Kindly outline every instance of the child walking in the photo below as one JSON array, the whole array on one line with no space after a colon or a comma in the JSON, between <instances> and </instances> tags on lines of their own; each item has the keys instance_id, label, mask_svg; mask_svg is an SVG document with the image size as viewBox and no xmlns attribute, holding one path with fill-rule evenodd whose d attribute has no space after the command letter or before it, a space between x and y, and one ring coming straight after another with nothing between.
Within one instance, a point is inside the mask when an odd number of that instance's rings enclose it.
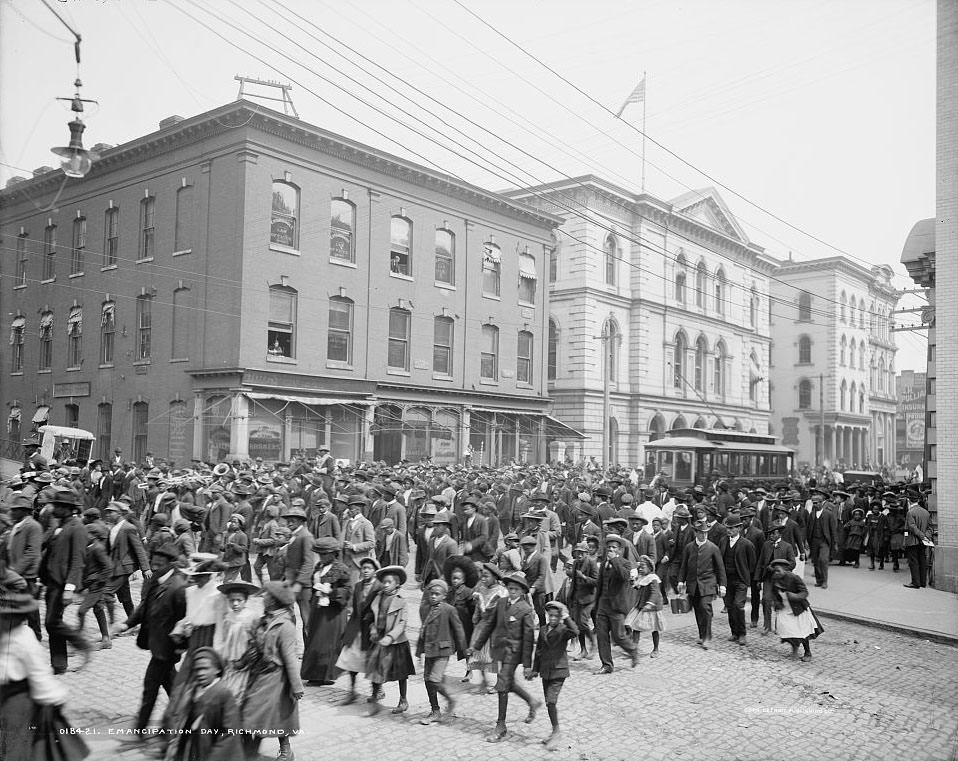
<instances>
[{"instance_id":1,"label":"child walking","mask_svg":"<svg viewBox=\"0 0 958 761\"><path fill-rule=\"evenodd\" d=\"M548 750L556 751L561 743L561 736L557 705L559 695L565 680L570 675L567 654L567 643L579 636L578 628L570 616L568 608L561 602L551 601L545 604L547 624L540 629L532 669L532 678L541 677L545 702L552 728L550 736L542 741Z\"/></svg>"},{"instance_id":2,"label":"child walking","mask_svg":"<svg viewBox=\"0 0 958 761\"><path fill-rule=\"evenodd\" d=\"M400 566L387 566L377 571L376 576L382 586L370 606L373 612L374 621L370 634L373 645L366 670L367 677L372 683L372 698L370 715L376 715L380 709L381 684L392 681L398 681L400 695L398 705L392 710L392 714L400 714L408 710L407 691L408 677L416 673L406 632L407 618L406 601L400 594L400 588L407 578L406 570Z\"/></svg>"},{"instance_id":3,"label":"child walking","mask_svg":"<svg viewBox=\"0 0 958 761\"><path fill-rule=\"evenodd\" d=\"M638 561L637 568L638 576L633 585L638 590L638 596L636 604L633 610L638 612L632 618L631 627L635 635L635 641L637 645L642 631L651 631L653 647L650 657L657 658L659 654L660 632L665 631L665 619L662 613L663 603L661 578L653 571L653 563L650 557L643 554Z\"/></svg>"},{"instance_id":4,"label":"child walking","mask_svg":"<svg viewBox=\"0 0 958 761\"><path fill-rule=\"evenodd\" d=\"M455 702L445 687L444 674L450 657L454 652L460 661L464 658L468 644L459 613L454 606L444 601L449 590L447 584L442 579L435 579L429 583L426 589L428 607L422 619L422 626L416 649L417 657L426 656L423 672L424 681L430 704L430 714L419 721L422 725L428 725L441 721L442 717L438 700L440 694L448 700L447 715L454 715Z\"/></svg>"}]
</instances>

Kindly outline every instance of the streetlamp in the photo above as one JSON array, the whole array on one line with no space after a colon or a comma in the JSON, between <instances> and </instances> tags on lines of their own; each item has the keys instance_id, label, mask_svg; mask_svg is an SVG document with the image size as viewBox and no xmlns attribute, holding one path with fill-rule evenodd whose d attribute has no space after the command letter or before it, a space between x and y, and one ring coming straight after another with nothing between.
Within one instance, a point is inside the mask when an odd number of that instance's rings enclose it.
<instances>
[{"instance_id":1,"label":"streetlamp","mask_svg":"<svg viewBox=\"0 0 958 761\"><path fill-rule=\"evenodd\" d=\"M87 151L82 145L82 136L85 126L80 117L83 111L83 102L95 102L80 98L79 88L83 85L79 77L75 82L76 91L73 99L63 98L58 98L58 100L71 100L71 109L75 114L74 119L67 123L70 130L70 143L66 146L53 148L52 152L62 158L61 168L67 177L76 178L82 178L89 172L93 162L99 158L97 154Z\"/></svg>"}]
</instances>

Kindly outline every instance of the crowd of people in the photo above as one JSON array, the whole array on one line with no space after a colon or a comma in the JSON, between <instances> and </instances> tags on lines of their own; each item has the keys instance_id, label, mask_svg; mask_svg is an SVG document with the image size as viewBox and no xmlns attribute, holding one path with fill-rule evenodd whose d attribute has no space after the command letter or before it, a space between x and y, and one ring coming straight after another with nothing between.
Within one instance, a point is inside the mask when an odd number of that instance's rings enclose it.
<instances>
[{"instance_id":1,"label":"crowd of people","mask_svg":"<svg viewBox=\"0 0 958 761\"><path fill-rule=\"evenodd\" d=\"M830 562L858 565L863 552L881 570L888 561L896 572L905 554L914 588L927 586L925 545L930 539L923 493L913 485L844 484L839 490L797 480L742 484L717 478L692 488L673 488L660 476L646 483L635 469L409 464L338 468L325 448L316 458L288 463L237 462L179 470L160 462L145 472L124 461L56 464L31 451L21 474L0 493L0 758L29 758L28 726L40 726L33 712L61 705L67 696L55 677L68 669L69 644L81 668L94 649L109 650L115 637L135 633L137 645L150 653L130 742L157 742L166 759L256 757L263 737L276 737L281 761L294 758L291 740L301 729L297 704L307 689L348 676L347 704L363 700L375 716L395 683L394 715L407 712L409 679L421 674L431 708L420 724L435 724L454 714L456 692L445 683L450 660L464 661L462 683L498 696L498 714L488 742L504 739L510 694L525 703L527 724L545 707L552 731L543 741L550 750L561 746L558 700L572 660L597 660L596 675L613 673L615 644L637 666L642 632L652 638L651 658L659 657L666 610L695 613L699 647L713 647L713 600L723 598L731 643L746 647L750 628L788 643L794 660L811 660L810 641L823 632L803 578L806 559L814 565L815 586L827 587ZM422 589L418 637L410 627L411 589ZM157 730L149 728L161 687L169 698ZM100 641L87 639L82 624L92 611ZM144 577L136 605L129 582L136 572ZM76 602L79 627L66 622L64 612ZM532 679L541 679L542 701L525 688ZM357 691L359 674L371 684L367 697Z\"/></svg>"}]
</instances>

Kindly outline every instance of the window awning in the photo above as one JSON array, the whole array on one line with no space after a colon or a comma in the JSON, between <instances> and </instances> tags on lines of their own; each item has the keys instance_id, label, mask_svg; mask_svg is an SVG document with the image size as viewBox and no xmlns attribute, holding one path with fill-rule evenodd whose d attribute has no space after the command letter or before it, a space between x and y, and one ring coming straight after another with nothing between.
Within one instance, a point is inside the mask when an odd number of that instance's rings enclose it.
<instances>
[{"instance_id":1,"label":"window awning","mask_svg":"<svg viewBox=\"0 0 958 761\"><path fill-rule=\"evenodd\" d=\"M483 255L484 259L498 264L501 260L501 250L496 246L485 244L483 247Z\"/></svg>"},{"instance_id":2,"label":"window awning","mask_svg":"<svg viewBox=\"0 0 958 761\"><path fill-rule=\"evenodd\" d=\"M45 312L41 315L39 325L41 329L46 329L51 327L53 323L54 316L52 312Z\"/></svg>"},{"instance_id":3,"label":"window awning","mask_svg":"<svg viewBox=\"0 0 958 761\"><path fill-rule=\"evenodd\" d=\"M272 393L244 392L246 397L254 401L269 400L280 401L290 403L294 402L309 406L329 406L341 404L362 405L372 404L372 401L355 398L343 398L280 394Z\"/></svg>"},{"instance_id":4,"label":"window awning","mask_svg":"<svg viewBox=\"0 0 958 761\"><path fill-rule=\"evenodd\" d=\"M11 323L10 343L12 345L16 344L17 332L23 329L25 325L25 317L21 316L17 316Z\"/></svg>"},{"instance_id":5,"label":"window awning","mask_svg":"<svg viewBox=\"0 0 958 761\"><path fill-rule=\"evenodd\" d=\"M19 421L21 418L21 412L22 412L20 407L12 407L9 412L8 416L8 420L15 420Z\"/></svg>"},{"instance_id":6,"label":"window awning","mask_svg":"<svg viewBox=\"0 0 958 761\"><path fill-rule=\"evenodd\" d=\"M69 336L73 335L74 329L81 330L82 328L82 307L73 307L70 312L67 323L67 335Z\"/></svg>"},{"instance_id":7,"label":"window awning","mask_svg":"<svg viewBox=\"0 0 958 761\"><path fill-rule=\"evenodd\" d=\"M33 423L40 423L44 422L48 419L49 415L49 406L42 405L37 408L32 420Z\"/></svg>"},{"instance_id":8,"label":"window awning","mask_svg":"<svg viewBox=\"0 0 958 761\"><path fill-rule=\"evenodd\" d=\"M110 302L103 305L101 316L101 327L104 327L115 322L115 303Z\"/></svg>"},{"instance_id":9,"label":"window awning","mask_svg":"<svg viewBox=\"0 0 958 761\"><path fill-rule=\"evenodd\" d=\"M534 261L529 257L521 256L519 262L519 275L521 278L525 278L533 280L537 280L537 275Z\"/></svg>"},{"instance_id":10,"label":"window awning","mask_svg":"<svg viewBox=\"0 0 958 761\"><path fill-rule=\"evenodd\" d=\"M584 434L559 420L549 415L545 415L546 421L546 435L553 438L573 438L584 439L588 438Z\"/></svg>"}]
</instances>

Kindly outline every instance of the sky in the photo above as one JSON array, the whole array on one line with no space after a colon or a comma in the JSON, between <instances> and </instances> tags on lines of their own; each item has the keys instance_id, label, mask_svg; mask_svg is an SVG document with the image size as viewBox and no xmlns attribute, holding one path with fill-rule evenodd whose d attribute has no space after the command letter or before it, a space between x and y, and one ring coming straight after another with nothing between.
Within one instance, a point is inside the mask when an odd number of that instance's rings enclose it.
<instances>
[{"instance_id":1,"label":"sky","mask_svg":"<svg viewBox=\"0 0 958 761\"><path fill-rule=\"evenodd\" d=\"M122 143L156 130L159 120L173 114L189 117L232 101L238 94L237 74L287 82L300 119L494 190L592 173L636 191L641 190L644 115L646 191L666 200L692 189L715 186L752 240L776 257L806 259L845 254L864 264L892 265L900 289L915 289L898 260L912 224L935 213L935 0L416 0L45 0L82 38L82 96L99 102L86 108L84 145ZM40 0L0 0L0 183L57 161L48 149L68 142L69 104L55 99L72 95L77 74L71 33ZM925 369L925 332L899 332L898 369ZM644 74L647 102L628 106L620 120L613 116ZM921 306L922 295L904 295L900 307ZM899 324L919 322L906 313Z\"/></svg>"}]
</instances>

